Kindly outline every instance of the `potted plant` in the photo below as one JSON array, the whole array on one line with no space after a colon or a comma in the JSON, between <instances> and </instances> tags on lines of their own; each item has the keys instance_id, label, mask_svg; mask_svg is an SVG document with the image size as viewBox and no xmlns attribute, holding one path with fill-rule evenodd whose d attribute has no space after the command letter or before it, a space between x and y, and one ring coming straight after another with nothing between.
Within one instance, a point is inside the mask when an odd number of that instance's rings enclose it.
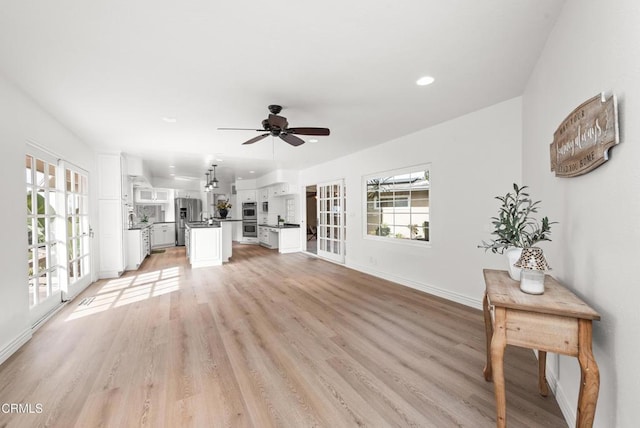
<instances>
[{"instance_id":1,"label":"potted plant","mask_svg":"<svg viewBox=\"0 0 640 428\"><path fill-rule=\"evenodd\" d=\"M232 203L231 205L228 200L221 200L223 199L217 201L216 207L218 210L219 214L222 219L226 218L228 214L228 210L232 207Z\"/></svg>"},{"instance_id":2,"label":"potted plant","mask_svg":"<svg viewBox=\"0 0 640 428\"><path fill-rule=\"evenodd\" d=\"M520 270L512 265L519 259L523 248L531 247L538 242L545 241L552 241L549 237L551 225L557 222L550 222L546 216L539 222L532 215L537 212L540 201L533 202L526 190L527 186L520 187L514 182L513 187L514 193L510 192L503 196L495 196L501 203L499 207L498 216L491 218L495 230L491 233L497 237L489 241L483 241L478 247L490 250L494 253L506 254L509 262L509 272L513 280L520 280Z\"/></svg>"}]
</instances>

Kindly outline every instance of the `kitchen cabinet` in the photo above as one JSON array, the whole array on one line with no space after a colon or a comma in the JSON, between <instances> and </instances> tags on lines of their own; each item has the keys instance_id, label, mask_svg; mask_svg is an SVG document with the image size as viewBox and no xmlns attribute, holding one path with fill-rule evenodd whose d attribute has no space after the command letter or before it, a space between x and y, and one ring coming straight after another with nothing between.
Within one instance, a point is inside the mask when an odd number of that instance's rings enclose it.
<instances>
[{"instance_id":1,"label":"kitchen cabinet","mask_svg":"<svg viewBox=\"0 0 640 428\"><path fill-rule=\"evenodd\" d=\"M136 198L135 202L141 204L161 204L168 203L170 198L170 194L169 190L165 189L160 189L138 188L136 191Z\"/></svg>"},{"instance_id":2,"label":"kitchen cabinet","mask_svg":"<svg viewBox=\"0 0 640 428\"><path fill-rule=\"evenodd\" d=\"M258 198L260 202L268 202L269 194L269 188L267 187L265 187L258 190Z\"/></svg>"},{"instance_id":3,"label":"kitchen cabinet","mask_svg":"<svg viewBox=\"0 0 640 428\"><path fill-rule=\"evenodd\" d=\"M138 229L130 229L126 231L127 254L126 259L127 261L126 266L126 270L137 270L145 259L151 252L151 226L145 226Z\"/></svg>"},{"instance_id":4,"label":"kitchen cabinet","mask_svg":"<svg viewBox=\"0 0 640 428\"><path fill-rule=\"evenodd\" d=\"M185 244L187 248L187 257L192 268L195 268L222 265L223 260L222 237L222 227L191 227L187 225L185 232Z\"/></svg>"},{"instance_id":5,"label":"kitchen cabinet","mask_svg":"<svg viewBox=\"0 0 640 428\"><path fill-rule=\"evenodd\" d=\"M98 236L101 248L98 263L98 278L114 278L120 276L125 268L124 226L127 216L127 211L122 199L122 159L120 154L101 153L97 155L98 199Z\"/></svg>"},{"instance_id":6,"label":"kitchen cabinet","mask_svg":"<svg viewBox=\"0 0 640 428\"><path fill-rule=\"evenodd\" d=\"M256 195L257 193L255 189L251 190L238 190L237 193L237 200L240 204L246 202L256 202Z\"/></svg>"},{"instance_id":7,"label":"kitchen cabinet","mask_svg":"<svg viewBox=\"0 0 640 428\"><path fill-rule=\"evenodd\" d=\"M300 236L300 228L285 228L281 229L278 238L278 248L280 253L288 253L297 252L301 251Z\"/></svg>"},{"instance_id":8,"label":"kitchen cabinet","mask_svg":"<svg viewBox=\"0 0 640 428\"><path fill-rule=\"evenodd\" d=\"M155 223L152 227L152 231L151 248L157 248L166 247L175 245L175 223Z\"/></svg>"},{"instance_id":9,"label":"kitchen cabinet","mask_svg":"<svg viewBox=\"0 0 640 428\"><path fill-rule=\"evenodd\" d=\"M258 234L259 244L269 248L273 248L271 241L271 233L270 233L272 228L270 227L259 226L258 230Z\"/></svg>"},{"instance_id":10,"label":"kitchen cabinet","mask_svg":"<svg viewBox=\"0 0 640 428\"><path fill-rule=\"evenodd\" d=\"M277 197L281 196L294 194L296 189L296 185L288 183L279 183L273 185L269 188L271 197Z\"/></svg>"},{"instance_id":11,"label":"kitchen cabinet","mask_svg":"<svg viewBox=\"0 0 640 428\"><path fill-rule=\"evenodd\" d=\"M259 227L258 235L260 245L273 249L277 249L281 253L289 253L301 251L300 240L300 228L296 227L290 227L284 228L267 226Z\"/></svg>"}]
</instances>

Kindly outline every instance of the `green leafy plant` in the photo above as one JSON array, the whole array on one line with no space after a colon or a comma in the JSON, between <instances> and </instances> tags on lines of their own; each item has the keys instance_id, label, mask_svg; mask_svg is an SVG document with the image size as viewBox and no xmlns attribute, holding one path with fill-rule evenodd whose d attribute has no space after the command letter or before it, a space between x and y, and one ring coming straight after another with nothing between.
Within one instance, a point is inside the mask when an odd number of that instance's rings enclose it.
<instances>
[{"instance_id":1,"label":"green leafy plant","mask_svg":"<svg viewBox=\"0 0 640 428\"><path fill-rule=\"evenodd\" d=\"M415 239L418 235L418 225L416 224L410 224L406 226L409 228L410 232L410 239Z\"/></svg>"},{"instance_id":2,"label":"green leafy plant","mask_svg":"<svg viewBox=\"0 0 640 428\"><path fill-rule=\"evenodd\" d=\"M376 235L381 236L388 236L390 233L390 228L388 225L384 224L383 224L377 228L376 229Z\"/></svg>"},{"instance_id":3,"label":"green leafy plant","mask_svg":"<svg viewBox=\"0 0 640 428\"><path fill-rule=\"evenodd\" d=\"M226 200L218 200L216 207L219 210L227 210L231 208L233 206Z\"/></svg>"},{"instance_id":4,"label":"green leafy plant","mask_svg":"<svg viewBox=\"0 0 640 428\"><path fill-rule=\"evenodd\" d=\"M519 187L515 182L513 185L514 193L509 192L504 196L495 196L501 203L497 217L491 217L494 230L491 234L497 237L489 241L483 241L479 248L502 254L506 249L514 247L525 248L530 247L541 241L552 241L549 237L551 226L554 222L550 222L548 218L544 216L539 223L532 215L537 212L540 201L533 202L529 194L525 192L526 186Z\"/></svg>"}]
</instances>

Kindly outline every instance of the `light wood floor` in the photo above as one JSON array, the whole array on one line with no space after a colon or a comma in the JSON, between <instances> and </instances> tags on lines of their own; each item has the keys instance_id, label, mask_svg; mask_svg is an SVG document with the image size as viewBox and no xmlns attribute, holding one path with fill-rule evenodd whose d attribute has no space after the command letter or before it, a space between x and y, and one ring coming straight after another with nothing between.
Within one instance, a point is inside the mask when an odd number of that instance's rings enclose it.
<instances>
[{"instance_id":1,"label":"light wood floor","mask_svg":"<svg viewBox=\"0 0 640 428\"><path fill-rule=\"evenodd\" d=\"M174 248L148 258L139 271L94 284L35 333L34 338L0 367L0 403L41 403L43 412L17 415L0 412L0 427L199 427L228 426L350 427L354 426L495 427L493 385L484 381L482 373L485 351L483 319L481 312L302 254L281 255L257 246L235 246L233 261L223 267L191 269L185 264L184 248ZM545 399L537 394L536 361L530 350L508 347L505 359L509 427L566 427L553 395Z\"/></svg>"}]
</instances>

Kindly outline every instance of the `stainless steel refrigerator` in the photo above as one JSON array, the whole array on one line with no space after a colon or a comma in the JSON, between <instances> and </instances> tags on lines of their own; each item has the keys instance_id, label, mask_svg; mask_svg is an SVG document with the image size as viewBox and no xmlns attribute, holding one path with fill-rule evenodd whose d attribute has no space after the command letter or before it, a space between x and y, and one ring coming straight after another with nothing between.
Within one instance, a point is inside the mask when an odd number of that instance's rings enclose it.
<instances>
[{"instance_id":1,"label":"stainless steel refrigerator","mask_svg":"<svg viewBox=\"0 0 640 428\"><path fill-rule=\"evenodd\" d=\"M186 223L191 222L200 221L202 212L202 201L198 199L184 198L176 198L175 203L176 238L176 245L181 246L185 245L185 227Z\"/></svg>"}]
</instances>

